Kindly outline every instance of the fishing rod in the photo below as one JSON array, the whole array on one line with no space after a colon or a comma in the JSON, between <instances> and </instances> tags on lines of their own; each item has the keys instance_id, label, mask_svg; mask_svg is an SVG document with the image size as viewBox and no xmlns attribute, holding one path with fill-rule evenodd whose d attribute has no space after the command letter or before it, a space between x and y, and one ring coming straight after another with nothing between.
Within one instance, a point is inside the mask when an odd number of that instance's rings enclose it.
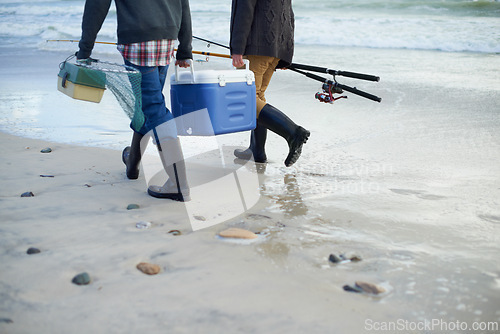
<instances>
[{"instance_id":1,"label":"fishing rod","mask_svg":"<svg viewBox=\"0 0 500 334\"><path fill-rule=\"evenodd\" d=\"M324 83L322 87L323 91L315 94L315 98L322 102L331 103L341 98L347 98L345 95L337 98L333 98L333 94L341 94L344 90L360 96L377 102L381 102L381 98L366 92L359 90L355 87L346 86L337 82L335 76L343 76L362 80L379 82L380 78L377 76L353 72L335 70L316 66L294 63L293 63L286 68L310 78ZM329 74L333 76L333 81L317 75L308 72L304 72L303 70ZM228 46L195 36L193 38L226 48L226 49L230 49Z\"/></svg>"},{"instance_id":2,"label":"fishing rod","mask_svg":"<svg viewBox=\"0 0 500 334\"><path fill-rule=\"evenodd\" d=\"M364 80L377 82L381 79L377 76L359 73L344 71L330 69L322 67L308 65L293 63L287 68L292 69L299 69L322 73L330 74L334 76L342 76L354 78Z\"/></svg>"},{"instance_id":3,"label":"fishing rod","mask_svg":"<svg viewBox=\"0 0 500 334\"><path fill-rule=\"evenodd\" d=\"M80 40L64 39L60 39L56 40L46 40L46 42L70 42L74 43L74 42L78 43L79 41ZM117 45L117 43L111 42L94 41L96 42L94 43L100 44Z\"/></svg>"},{"instance_id":4,"label":"fishing rod","mask_svg":"<svg viewBox=\"0 0 500 334\"><path fill-rule=\"evenodd\" d=\"M226 54L222 54L209 52L199 51L192 51L193 54L203 55L208 56L212 56L226 58L231 58L231 56ZM46 40L46 42L74 42L78 43L80 41L78 40L69 40L71 39L65 40L62 39L58 40ZM110 42L94 41L97 44L118 45L116 44L118 43ZM175 52L178 49L174 49Z\"/></svg>"},{"instance_id":5,"label":"fishing rod","mask_svg":"<svg viewBox=\"0 0 500 334\"><path fill-rule=\"evenodd\" d=\"M295 63L293 63L287 68L291 69L295 68L296 69L300 69L310 71L323 73L348 77L364 80L371 81L375 81L377 82L381 79L377 76L370 75L346 71L334 70L322 67L308 65ZM193 35L192 37L199 40L204 41L210 44L218 45L227 49L231 49L228 46L221 44L205 39L198 37Z\"/></svg>"}]
</instances>

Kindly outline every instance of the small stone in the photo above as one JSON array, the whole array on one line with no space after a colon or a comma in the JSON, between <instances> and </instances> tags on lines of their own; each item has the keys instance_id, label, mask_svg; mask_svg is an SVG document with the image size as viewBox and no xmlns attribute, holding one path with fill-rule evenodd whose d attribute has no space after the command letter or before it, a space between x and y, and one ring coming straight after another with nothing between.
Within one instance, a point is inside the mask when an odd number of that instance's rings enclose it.
<instances>
[{"instance_id":1,"label":"small stone","mask_svg":"<svg viewBox=\"0 0 500 334\"><path fill-rule=\"evenodd\" d=\"M381 287L371 283L359 281L356 281L355 283L356 287L367 293L374 294L376 295L382 293L386 291L385 289Z\"/></svg>"},{"instance_id":2,"label":"small stone","mask_svg":"<svg viewBox=\"0 0 500 334\"><path fill-rule=\"evenodd\" d=\"M361 289L357 287L353 287L349 285L344 285L343 288L345 291L359 293L363 292L363 290L361 290Z\"/></svg>"},{"instance_id":3,"label":"small stone","mask_svg":"<svg viewBox=\"0 0 500 334\"><path fill-rule=\"evenodd\" d=\"M77 275L73 278L72 283L76 284L77 285L87 285L89 284L91 280L89 274L85 272L84 272Z\"/></svg>"},{"instance_id":4,"label":"small stone","mask_svg":"<svg viewBox=\"0 0 500 334\"><path fill-rule=\"evenodd\" d=\"M344 260L341 259L341 258L334 254L330 254L329 259L330 262L334 263L338 263Z\"/></svg>"},{"instance_id":5,"label":"small stone","mask_svg":"<svg viewBox=\"0 0 500 334\"><path fill-rule=\"evenodd\" d=\"M271 219L271 217L265 215L259 214L248 214L247 216L248 218L257 219Z\"/></svg>"},{"instance_id":6,"label":"small stone","mask_svg":"<svg viewBox=\"0 0 500 334\"><path fill-rule=\"evenodd\" d=\"M161 269L159 265L142 262L136 266L138 270L139 270L144 273L150 275L155 275L159 273Z\"/></svg>"},{"instance_id":7,"label":"small stone","mask_svg":"<svg viewBox=\"0 0 500 334\"><path fill-rule=\"evenodd\" d=\"M22 195L21 193L21 197L32 197L36 196L32 193L34 192L29 191L31 192L24 192Z\"/></svg>"},{"instance_id":8,"label":"small stone","mask_svg":"<svg viewBox=\"0 0 500 334\"><path fill-rule=\"evenodd\" d=\"M13 323L13 320L9 318L0 318L0 323Z\"/></svg>"},{"instance_id":9,"label":"small stone","mask_svg":"<svg viewBox=\"0 0 500 334\"><path fill-rule=\"evenodd\" d=\"M141 229L147 229L151 227L151 223L149 222L143 221L139 221L141 222L136 223L136 228Z\"/></svg>"},{"instance_id":10,"label":"small stone","mask_svg":"<svg viewBox=\"0 0 500 334\"><path fill-rule=\"evenodd\" d=\"M171 230L167 233L169 234L173 234L171 235L177 236L182 234L181 231L177 230Z\"/></svg>"},{"instance_id":11,"label":"small stone","mask_svg":"<svg viewBox=\"0 0 500 334\"><path fill-rule=\"evenodd\" d=\"M201 221L206 221L206 218L202 216L194 216L194 219Z\"/></svg>"},{"instance_id":12,"label":"small stone","mask_svg":"<svg viewBox=\"0 0 500 334\"><path fill-rule=\"evenodd\" d=\"M27 254L31 255L33 254L37 254L41 252L38 248L31 247L27 250Z\"/></svg>"},{"instance_id":13,"label":"small stone","mask_svg":"<svg viewBox=\"0 0 500 334\"><path fill-rule=\"evenodd\" d=\"M357 262L362 261L361 257L357 256L352 256L350 259L351 262Z\"/></svg>"},{"instance_id":14,"label":"small stone","mask_svg":"<svg viewBox=\"0 0 500 334\"><path fill-rule=\"evenodd\" d=\"M229 228L219 233L219 236L226 238L232 238L249 239L253 239L258 238L256 234L250 231L242 229L236 228Z\"/></svg>"},{"instance_id":15,"label":"small stone","mask_svg":"<svg viewBox=\"0 0 500 334\"><path fill-rule=\"evenodd\" d=\"M52 152L52 149L49 147L43 149L39 152L44 153L48 153Z\"/></svg>"},{"instance_id":16,"label":"small stone","mask_svg":"<svg viewBox=\"0 0 500 334\"><path fill-rule=\"evenodd\" d=\"M137 204L130 204L127 206L127 210L139 209L141 207Z\"/></svg>"}]
</instances>

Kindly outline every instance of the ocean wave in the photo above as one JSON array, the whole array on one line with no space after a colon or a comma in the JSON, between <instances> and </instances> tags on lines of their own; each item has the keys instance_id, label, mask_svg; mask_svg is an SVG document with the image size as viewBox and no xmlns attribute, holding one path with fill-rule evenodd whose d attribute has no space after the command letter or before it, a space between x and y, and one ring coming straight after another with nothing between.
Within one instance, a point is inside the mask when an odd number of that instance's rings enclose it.
<instances>
[{"instance_id":1,"label":"ocean wave","mask_svg":"<svg viewBox=\"0 0 500 334\"><path fill-rule=\"evenodd\" d=\"M231 10L231 1L209 0L205 0L203 1L190 1L190 8L192 13L204 12L207 13L225 13L229 14Z\"/></svg>"},{"instance_id":2,"label":"ocean wave","mask_svg":"<svg viewBox=\"0 0 500 334\"><path fill-rule=\"evenodd\" d=\"M83 5L79 5L57 6L45 4L42 3L38 5L15 5L10 3L8 4L2 4L0 7L0 15L6 18L13 15L20 16L31 16L40 17L57 16L55 17L64 16L77 16L81 18L83 11Z\"/></svg>"},{"instance_id":3,"label":"ocean wave","mask_svg":"<svg viewBox=\"0 0 500 334\"><path fill-rule=\"evenodd\" d=\"M340 17L324 17L296 17L295 40L297 44L315 44L333 46L347 46L380 48L439 50L453 52L482 52L493 53L500 52L500 21L492 18L458 18L454 20L446 20L441 18L429 17L398 18L392 17L365 18L355 17L350 18Z\"/></svg>"},{"instance_id":4,"label":"ocean wave","mask_svg":"<svg viewBox=\"0 0 500 334\"><path fill-rule=\"evenodd\" d=\"M294 0L294 8L296 20L295 40L297 45L353 46L357 47L406 49L439 50L451 52L475 52L496 53L500 52L500 20L496 17L490 17L483 13L492 10L500 14L500 2L452 0L448 1L402 0L387 1L355 0L324 1L316 0ZM59 1L41 2L29 0L0 3L0 41L9 45L23 45L30 43L42 48L48 47L43 42L48 39L79 39L81 34L81 19L83 12L84 1ZM228 45L229 37L230 2L225 0L191 0L193 34ZM116 12L113 5L98 36L98 40L116 42ZM479 16L464 15L473 11L481 12ZM456 15L449 15L450 11L455 11Z\"/></svg>"},{"instance_id":5,"label":"ocean wave","mask_svg":"<svg viewBox=\"0 0 500 334\"><path fill-rule=\"evenodd\" d=\"M298 11L306 11L311 10L316 11L338 13L344 13L348 15L352 13L362 13L370 15L384 14L404 16L407 15L440 15L455 16L500 17L500 1L496 0L449 0L445 1L425 0L397 0L387 1L365 0L338 0L334 1L312 0L294 0L294 8Z\"/></svg>"}]
</instances>

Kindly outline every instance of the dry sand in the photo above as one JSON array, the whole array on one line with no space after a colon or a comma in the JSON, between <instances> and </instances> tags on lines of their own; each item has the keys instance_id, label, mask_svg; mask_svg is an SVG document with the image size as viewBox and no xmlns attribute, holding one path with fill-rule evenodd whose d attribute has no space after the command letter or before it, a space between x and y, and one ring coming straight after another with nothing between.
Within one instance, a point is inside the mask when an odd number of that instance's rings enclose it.
<instances>
[{"instance_id":1,"label":"dry sand","mask_svg":"<svg viewBox=\"0 0 500 334\"><path fill-rule=\"evenodd\" d=\"M65 145L17 137L0 133L2 145L0 151L3 177L0 198L2 251L0 328L6 333L78 333L82 332L117 333L146 331L176 333L215 333L223 329L232 332L329 332L340 326L343 331L359 327L366 314L388 312L370 303L355 308L341 286L320 281L308 270L290 268L272 260L286 255L277 235L283 222L256 209L224 224L193 232L185 219L185 210L182 203L153 199L146 194L144 180L131 181L126 179L119 151ZM242 227L259 233L267 227L268 239L249 244L225 242L217 238L217 233L229 226ZM157 264L163 269L157 276L147 276L135 268L141 262ZM74 276L86 271L92 280L88 286L78 286L71 282ZM153 222L150 229L135 228L138 221ZM39 248L41 253L29 255L25 252L31 247ZM127 204L139 204L139 209L127 210ZM33 191L34 197L20 197L23 192ZM52 153L40 153L46 147L51 147ZM173 235L170 230L180 230L182 235ZM268 253L259 254L259 249Z\"/></svg>"}]
</instances>

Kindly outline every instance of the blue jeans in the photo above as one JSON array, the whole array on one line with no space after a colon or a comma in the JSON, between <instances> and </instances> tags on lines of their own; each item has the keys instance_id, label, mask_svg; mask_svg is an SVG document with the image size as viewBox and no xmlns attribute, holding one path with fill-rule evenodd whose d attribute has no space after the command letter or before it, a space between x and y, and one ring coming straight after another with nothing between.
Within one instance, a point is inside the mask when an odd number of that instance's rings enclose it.
<instances>
[{"instance_id":1,"label":"blue jeans","mask_svg":"<svg viewBox=\"0 0 500 334\"><path fill-rule=\"evenodd\" d=\"M172 113L167 109L164 96L162 92L164 87L165 82L168 69L168 66L147 67L134 65L125 59L125 64L133 67L140 71L142 76L141 86L142 98L142 109L145 119L144 125L142 127L138 132L143 135L144 135L159 125L173 119Z\"/></svg>"}]
</instances>

